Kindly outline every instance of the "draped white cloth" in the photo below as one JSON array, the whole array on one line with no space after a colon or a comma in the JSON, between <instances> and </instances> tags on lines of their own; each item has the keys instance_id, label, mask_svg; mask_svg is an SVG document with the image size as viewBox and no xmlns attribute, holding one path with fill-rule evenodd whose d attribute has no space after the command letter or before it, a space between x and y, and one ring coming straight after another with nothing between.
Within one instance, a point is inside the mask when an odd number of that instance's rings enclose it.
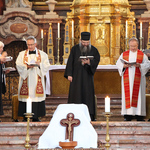
<instances>
[{"instance_id":1,"label":"draped white cloth","mask_svg":"<svg viewBox=\"0 0 150 150\"><path fill-rule=\"evenodd\" d=\"M137 115L146 116L146 102L145 98L146 86L146 82L145 75L149 69L150 67L150 62L145 54L144 53L143 61L140 68L141 74L141 79L139 93L138 97L138 101L137 108L133 107L126 109L125 102L125 97L124 84L123 77L124 73L123 68L123 64L120 59L124 58L122 53L116 63L120 76L122 76L122 108L121 114L123 115L127 114L128 115ZM133 86L134 82L135 71L135 67L134 66L130 66L132 67L129 67L129 75L130 91L130 99L132 99ZM137 54L137 52L134 52L130 51L129 56L129 62L136 62Z\"/></svg>"},{"instance_id":2,"label":"draped white cloth","mask_svg":"<svg viewBox=\"0 0 150 150\"><path fill-rule=\"evenodd\" d=\"M26 79L28 76L28 84L29 92L29 96L32 100L32 102L40 102L44 100L45 100L45 84L44 77L49 69L50 65L48 58L48 55L44 52L40 50L39 49L41 57L40 68L39 67L35 67L33 68L27 69L27 66L23 63L25 51L20 52L17 58L16 62L16 66L20 76L19 81L18 93L19 93L24 79ZM44 93L43 97L38 97L34 94L36 94L36 90L38 75L41 77L42 85L43 85ZM28 60L29 63L35 61L36 61L36 57L38 56L37 49L36 50L36 54L30 54L32 55L27 54ZM20 98L20 95L18 94L18 99L21 101L26 102L26 98Z\"/></svg>"},{"instance_id":3,"label":"draped white cloth","mask_svg":"<svg viewBox=\"0 0 150 150\"><path fill-rule=\"evenodd\" d=\"M55 111L51 120L48 127L47 128L39 139L38 149L44 149L60 147L59 144L60 141L63 142L65 141L65 137L66 127L62 126L60 123L61 120L66 118L67 114L69 113L73 113L75 119L79 119L80 121L80 125L76 127L74 127L74 130L73 141L77 141L78 145L74 148L81 148L79 147L88 148L97 148L97 141L98 139L97 134L95 130L90 122L90 117L88 109L86 105L84 104L60 104Z\"/></svg>"}]
</instances>

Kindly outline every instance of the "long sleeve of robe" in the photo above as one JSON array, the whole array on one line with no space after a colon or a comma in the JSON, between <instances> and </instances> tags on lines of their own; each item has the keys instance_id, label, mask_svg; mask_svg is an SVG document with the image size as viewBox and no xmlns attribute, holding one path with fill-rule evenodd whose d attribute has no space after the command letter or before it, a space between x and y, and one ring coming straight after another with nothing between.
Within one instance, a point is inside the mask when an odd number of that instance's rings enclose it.
<instances>
[{"instance_id":1,"label":"long sleeve of robe","mask_svg":"<svg viewBox=\"0 0 150 150\"><path fill-rule=\"evenodd\" d=\"M32 100L34 102L40 102L44 100L45 100L45 86L44 77L49 69L50 66L48 58L48 55L44 52L40 50L41 60L40 67L36 67L28 69L27 70L27 66L23 63L25 51L20 52L18 56L16 61L16 65L19 75L20 75L18 89L18 95L19 101L21 101L26 102L26 98L21 98L19 93L24 79L28 78L28 82L29 96ZM42 85L43 85L44 95L43 97L37 97L35 92L36 90L38 75L41 77ZM36 62L36 55L39 55L37 54L31 54L33 55L28 55L28 62L32 61L30 60L35 60Z\"/></svg>"},{"instance_id":2,"label":"long sleeve of robe","mask_svg":"<svg viewBox=\"0 0 150 150\"><path fill-rule=\"evenodd\" d=\"M100 55L97 49L93 46L91 46L91 51L87 54L90 56L94 56L94 60L90 60L90 65L87 64L83 66L81 63L81 61L79 58L81 54L80 50L79 45L75 45L72 49L68 60L64 76L66 78L68 78L68 76L72 76L73 77L73 81L70 84L69 95L68 99L68 103L82 104L80 103L82 103L87 105L89 109L90 114L95 115L95 99L94 94L95 96L94 89L94 81L93 77L97 67L100 60Z\"/></svg>"},{"instance_id":3,"label":"long sleeve of robe","mask_svg":"<svg viewBox=\"0 0 150 150\"><path fill-rule=\"evenodd\" d=\"M124 115L138 115L145 116L146 114L146 102L145 98L146 82L145 74L146 74L150 67L150 63L146 55L144 53L143 59L143 63L142 61L140 69L141 73L141 79L139 93L138 97L138 101L137 108L136 107L132 107L126 110L125 99L124 82L123 77L125 69L123 69L123 64L120 59L124 58L122 53L116 63L120 76L122 77L121 84L122 82L122 107L121 114ZM129 77L130 93L130 99L132 99L133 85L134 84L135 68L136 67L133 66L129 67ZM135 62L137 57L137 52L134 52L130 51L129 56L129 62Z\"/></svg>"}]
</instances>

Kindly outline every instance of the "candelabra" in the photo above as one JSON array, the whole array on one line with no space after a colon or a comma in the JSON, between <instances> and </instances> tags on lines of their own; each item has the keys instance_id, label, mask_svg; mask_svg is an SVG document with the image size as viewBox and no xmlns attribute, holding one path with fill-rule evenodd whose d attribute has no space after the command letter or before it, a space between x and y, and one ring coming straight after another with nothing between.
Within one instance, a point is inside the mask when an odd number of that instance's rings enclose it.
<instances>
[{"instance_id":1,"label":"candelabra","mask_svg":"<svg viewBox=\"0 0 150 150\"><path fill-rule=\"evenodd\" d=\"M127 44L128 38L126 36L125 41L125 51L127 51Z\"/></svg>"},{"instance_id":2,"label":"candelabra","mask_svg":"<svg viewBox=\"0 0 150 150\"><path fill-rule=\"evenodd\" d=\"M41 38L42 44L42 52L43 50L43 46L44 38Z\"/></svg>"},{"instance_id":3,"label":"candelabra","mask_svg":"<svg viewBox=\"0 0 150 150\"><path fill-rule=\"evenodd\" d=\"M29 145L30 139L29 130L29 126L30 118L35 114L31 113L24 113L24 114L27 119L27 130L25 142L25 148L27 149L31 147L30 143Z\"/></svg>"},{"instance_id":4,"label":"candelabra","mask_svg":"<svg viewBox=\"0 0 150 150\"><path fill-rule=\"evenodd\" d=\"M57 60L56 65L61 65L59 61L59 47L60 39L62 38L57 38L58 40L58 45L57 56Z\"/></svg>"},{"instance_id":5,"label":"candelabra","mask_svg":"<svg viewBox=\"0 0 150 150\"><path fill-rule=\"evenodd\" d=\"M110 145L109 140L110 142L109 131L109 117L110 117L112 113L108 112L105 112L104 116L106 117L106 136L105 140L106 142L105 146L107 150L109 150Z\"/></svg>"},{"instance_id":6,"label":"candelabra","mask_svg":"<svg viewBox=\"0 0 150 150\"><path fill-rule=\"evenodd\" d=\"M142 52L142 43L143 37L138 38L140 39L140 49Z\"/></svg>"}]
</instances>

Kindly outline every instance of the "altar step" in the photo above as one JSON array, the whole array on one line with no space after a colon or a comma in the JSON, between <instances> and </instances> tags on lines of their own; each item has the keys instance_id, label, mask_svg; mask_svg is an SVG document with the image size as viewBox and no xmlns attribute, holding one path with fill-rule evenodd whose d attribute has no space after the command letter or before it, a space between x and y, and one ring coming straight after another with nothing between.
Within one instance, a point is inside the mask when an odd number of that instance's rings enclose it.
<instances>
[{"instance_id":1,"label":"altar step","mask_svg":"<svg viewBox=\"0 0 150 150\"><path fill-rule=\"evenodd\" d=\"M46 116L42 117L41 120L44 121L50 121L50 120L52 117L54 112L59 104L67 104L67 95L63 96L49 96L47 97L45 102L46 104ZM111 103L110 108L113 115L112 116L110 119L112 121L123 121L123 117L121 115L121 98L118 96L111 96ZM9 100L5 100L3 104L4 104L3 109L4 107L4 116L0 116L0 118L2 121L3 122L9 122L13 121L12 116L12 106ZM101 96L97 96L97 120L100 121L105 121L105 118L103 113L105 112L105 106L104 101L105 97L100 95ZM23 119L19 119L20 122Z\"/></svg>"},{"instance_id":2,"label":"altar step","mask_svg":"<svg viewBox=\"0 0 150 150\"><path fill-rule=\"evenodd\" d=\"M150 123L148 122L134 122L136 121L128 122L111 122L110 120L109 125L109 135L110 139L109 143L111 144L110 150L150 150L150 144L149 140L150 134ZM13 122L3 122L1 123L0 124L0 150L5 150L9 149L14 150L22 150L24 149L26 134L26 127L27 123L23 122L17 122L19 123ZM49 122L41 122L37 123L35 122L31 122L29 131L30 135L30 143L32 147L32 150L36 149L35 146L38 142L39 138L45 130L49 124ZM102 122L92 122L92 124L96 131L98 135L98 140L103 143L103 147L106 142L105 140L106 136L106 122L104 121Z\"/></svg>"}]
</instances>

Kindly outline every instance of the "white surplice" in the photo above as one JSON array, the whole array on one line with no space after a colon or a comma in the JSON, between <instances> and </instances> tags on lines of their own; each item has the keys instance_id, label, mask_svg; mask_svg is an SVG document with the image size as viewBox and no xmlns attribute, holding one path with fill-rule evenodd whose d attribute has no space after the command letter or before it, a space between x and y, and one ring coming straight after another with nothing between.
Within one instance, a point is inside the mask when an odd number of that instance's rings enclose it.
<instances>
[{"instance_id":1,"label":"white surplice","mask_svg":"<svg viewBox=\"0 0 150 150\"><path fill-rule=\"evenodd\" d=\"M32 102L40 102L44 100L45 100L45 84L44 77L49 69L50 65L48 58L48 55L44 52L40 50L39 51L41 56L40 69L39 67L35 67L33 68L27 69L27 64L26 66L23 62L24 58L25 50L21 52L20 52L17 58L16 62L16 66L20 76L19 80L18 91L18 97L19 101L26 102L26 98L21 98L19 94L20 92L21 87L24 79L26 79L28 76L28 82L29 96L32 100ZM38 75L42 78L41 79L43 87L44 92L43 97L37 97L36 94L36 90ZM37 50L36 48L36 54L27 54L28 60L29 63L34 60L35 62L38 55Z\"/></svg>"},{"instance_id":2,"label":"white surplice","mask_svg":"<svg viewBox=\"0 0 150 150\"><path fill-rule=\"evenodd\" d=\"M145 100L146 80L145 75L149 69L150 67L150 63L146 55L144 53L143 59L143 63L142 61L140 69L141 73L141 79L139 92L138 99L137 107L138 108L130 106L132 107L128 109L126 109L125 99L124 82L123 77L124 73L123 68L123 64L120 59L124 58L123 57L123 53L122 53L116 63L120 76L122 76L122 82L121 80L122 86L122 107L121 114L124 115L137 115L146 116L146 98ZM132 98L133 87L134 81L135 71L136 67L132 66L130 67L129 68L129 76L130 94L130 101ZM137 51L135 52L130 51L129 56L129 62L136 62L137 55ZM131 105L131 100L130 103Z\"/></svg>"}]
</instances>

